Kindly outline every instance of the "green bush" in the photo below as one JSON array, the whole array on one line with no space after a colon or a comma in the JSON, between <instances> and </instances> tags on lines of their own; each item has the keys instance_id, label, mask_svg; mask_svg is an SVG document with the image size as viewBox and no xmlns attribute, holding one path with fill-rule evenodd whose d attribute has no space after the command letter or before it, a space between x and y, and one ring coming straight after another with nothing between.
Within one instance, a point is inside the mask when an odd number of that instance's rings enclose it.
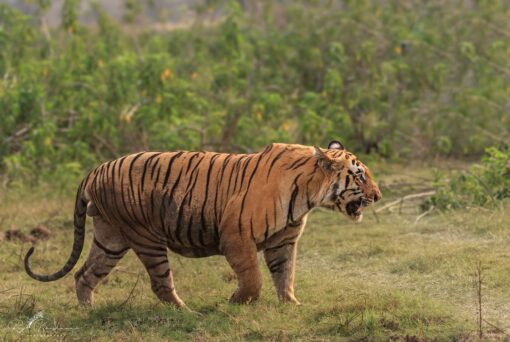
<instances>
[{"instance_id":1,"label":"green bush","mask_svg":"<svg viewBox=\"0 0 510 342\"><path fill-rule=\"evenodd\" d=\"M424 203L424 207L434 206L441 209L454 209L469 206L484 206L488 207L497 205L502 200L506 198L510 198L510 149L500 149L492 147L487 149L480 163L472 165L467 171L457 173L449 180L445 180L443 174L437 174L435 183L436 189L436 193L431 199Z\"/></svg>"},{"instance_id":2,"label":"green bush","mask_svg":"<svg viewBox=\"0 0 510 342\"><path fill-rule=\"evenodd\" d=\"M142 28L132 25L142 11L135 0L127 1L125 24L115 22L95 3L97 26L80 25L77 13L79 0L66 0L62 12L62 26L48 31L39 26L40 20L24 15L5 4L0 6L0 171L10 179L36 183L64 170L86 170L101 161L139 150L201 149L246 152L257 150L273 141L323 144L336 137L356 153L370 153L389 158L419 158L439 155L461 157L481 154L483 150L510 135L510 116L508 112L510 43L501 27L505 27L510 9L506 1L480 1L460 6L453 2L423 2L413 3L394 1L295 1L286 5L272 1L260 1L261 10L256 13L243 12L237 2L214 1L209 4L222 12L220 23L206 25L198 21L187 28L156 32L149 26ZM41 8L36 16L48 9L49 1L36 1Z\"/></svg>"}]
</instances>

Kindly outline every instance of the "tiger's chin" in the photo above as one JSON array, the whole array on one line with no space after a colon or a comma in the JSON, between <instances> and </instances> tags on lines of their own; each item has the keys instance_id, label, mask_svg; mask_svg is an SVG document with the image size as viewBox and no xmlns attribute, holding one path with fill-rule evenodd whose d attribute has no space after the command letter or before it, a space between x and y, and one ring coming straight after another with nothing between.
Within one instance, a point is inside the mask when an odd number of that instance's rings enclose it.
<instances>
[{"instance_id":1,"label":"tiger's chin","mask_svg":"<svg viewBox=\"0 0 510 342\"><path fill-rule=\"evenodd\" d=\"M363 215L362 210L365 206L359 201L355 201L348 203L344 210L338 202L334 205L325 205L324 207L328 209L333 211L337 211L343 214L347 217L352 221L356 223L361 222L363 218Z\"/></svg>"},{"instance_id":2,"label":"tiger's chin","mask_svg":"<svg viewBox=\"0 0 510 342\"><path fill-rule=\"evenodd\" d=\"M362 221L363 219L363 213L358 213L354 215L347 215L353 222L358 223Z\"/></svg>"}]
</instances>

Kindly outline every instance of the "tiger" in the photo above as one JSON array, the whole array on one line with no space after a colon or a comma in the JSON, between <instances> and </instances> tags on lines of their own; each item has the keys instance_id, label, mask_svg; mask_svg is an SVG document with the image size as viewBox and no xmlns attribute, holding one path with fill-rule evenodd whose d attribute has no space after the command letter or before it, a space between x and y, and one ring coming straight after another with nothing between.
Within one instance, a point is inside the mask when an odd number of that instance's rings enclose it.
<instances>
[{"instance_id":1,"label":"tiger","mask_svg":"<svg viewBox=\"0 0 510 342\"><path fill-rule=\"evenodd\" d=\"M112 270L129 250L133 250L146 269L150 278L151 288L160 301L184 308L188 308L177 294L167 255L168 250L187 257L198 258L216 255L224 255L237 278L237 287L230 299L231 303L245 304L257 300L261 292L262 278L256 253L262 251L280 301L300 304L294 293L295 268L297 245L305 227L308 215L312 209L321 207L342 213L355 222L361 221L364 208L381 199L381 193L368 168L337 140L330 142L327 149L296 144L273 143L258 153L238 154L181 151L173 152L141 152L103 163L88 174L78 187L74 210L74 240L70 256L61 270L49 275L35 274L28 263L35 247L29 249L24 259L25 270L31 278L44 282L54 281L63 277L76 265L84 246L86 216L93 217L93 241L88 257L83 265L75 274L75 287L79 305L92 305L95 288Z\"/></svg>"}]
</instances>

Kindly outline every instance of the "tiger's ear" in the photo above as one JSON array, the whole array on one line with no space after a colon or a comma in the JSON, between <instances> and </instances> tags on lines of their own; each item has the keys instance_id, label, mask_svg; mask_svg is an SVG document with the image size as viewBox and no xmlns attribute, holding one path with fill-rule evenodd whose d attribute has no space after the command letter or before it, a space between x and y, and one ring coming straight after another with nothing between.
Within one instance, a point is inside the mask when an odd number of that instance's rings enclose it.
<instances>
[{"instance_id":1,"label":"tiger's ear","mask_svg":"<svg viewBox=\"0 0 510 342\"><path fill-rule=\"evenodd\" d=\"M321 148L314 146L315 151L314 154L318 161L319 166L320 166L325 170L329 171L333 169L334 167L334 160L328 156L323 152Z\"/></svg>"},{"instance_id":2,"label":"tiger's ear","mask_svg":"<svg viewBox=\"0 0 510 342\"><path fill-rule=\"evenodd\" d=\"M336 140L334 140L330 142L328 146L328 149L332 149L343 150L345 149L343 145L343 144Z\"/></svg>"}]
</instances>

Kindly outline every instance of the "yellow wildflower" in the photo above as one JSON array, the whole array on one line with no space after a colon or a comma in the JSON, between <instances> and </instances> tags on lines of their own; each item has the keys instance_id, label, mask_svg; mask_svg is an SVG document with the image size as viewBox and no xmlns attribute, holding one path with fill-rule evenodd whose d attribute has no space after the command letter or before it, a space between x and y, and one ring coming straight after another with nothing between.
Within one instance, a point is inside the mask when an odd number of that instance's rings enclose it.
<instances>
[{"instance_id":1,"label":"yellow wildflower","mask_svg":"<svg viewBox=\"0 0 510 342\"><path fill-rule=\"evenodd\" d=\"M163 81L167 80L167 79L172 77L173 75L172 71L170 69L166 68L162 73L160 77L161 81Z\"/></svg>"},{"instance_id":2,"label":"yellow wildflower","mask_svg":"<svg viewBox=\"0 0 510 342\"><path fill-rule=\"evenodd\" d=\"M281 130L282 129L285 131L289 131L291 126L289 121L288 120L284 122L283 122L281 126Z\"/></svg>"},{"instance_id":3,"label":"yellow wildflower","mask_svg":"<svg viewBox=\"0 0 510 342\"><path fill-rule=\"evenodd\" d=\"M126 123L129 124L133 121L132 120L133 114L128 112L129 113L121 113L120 118L121 121Z\"/></svg>"}]
</instances>

